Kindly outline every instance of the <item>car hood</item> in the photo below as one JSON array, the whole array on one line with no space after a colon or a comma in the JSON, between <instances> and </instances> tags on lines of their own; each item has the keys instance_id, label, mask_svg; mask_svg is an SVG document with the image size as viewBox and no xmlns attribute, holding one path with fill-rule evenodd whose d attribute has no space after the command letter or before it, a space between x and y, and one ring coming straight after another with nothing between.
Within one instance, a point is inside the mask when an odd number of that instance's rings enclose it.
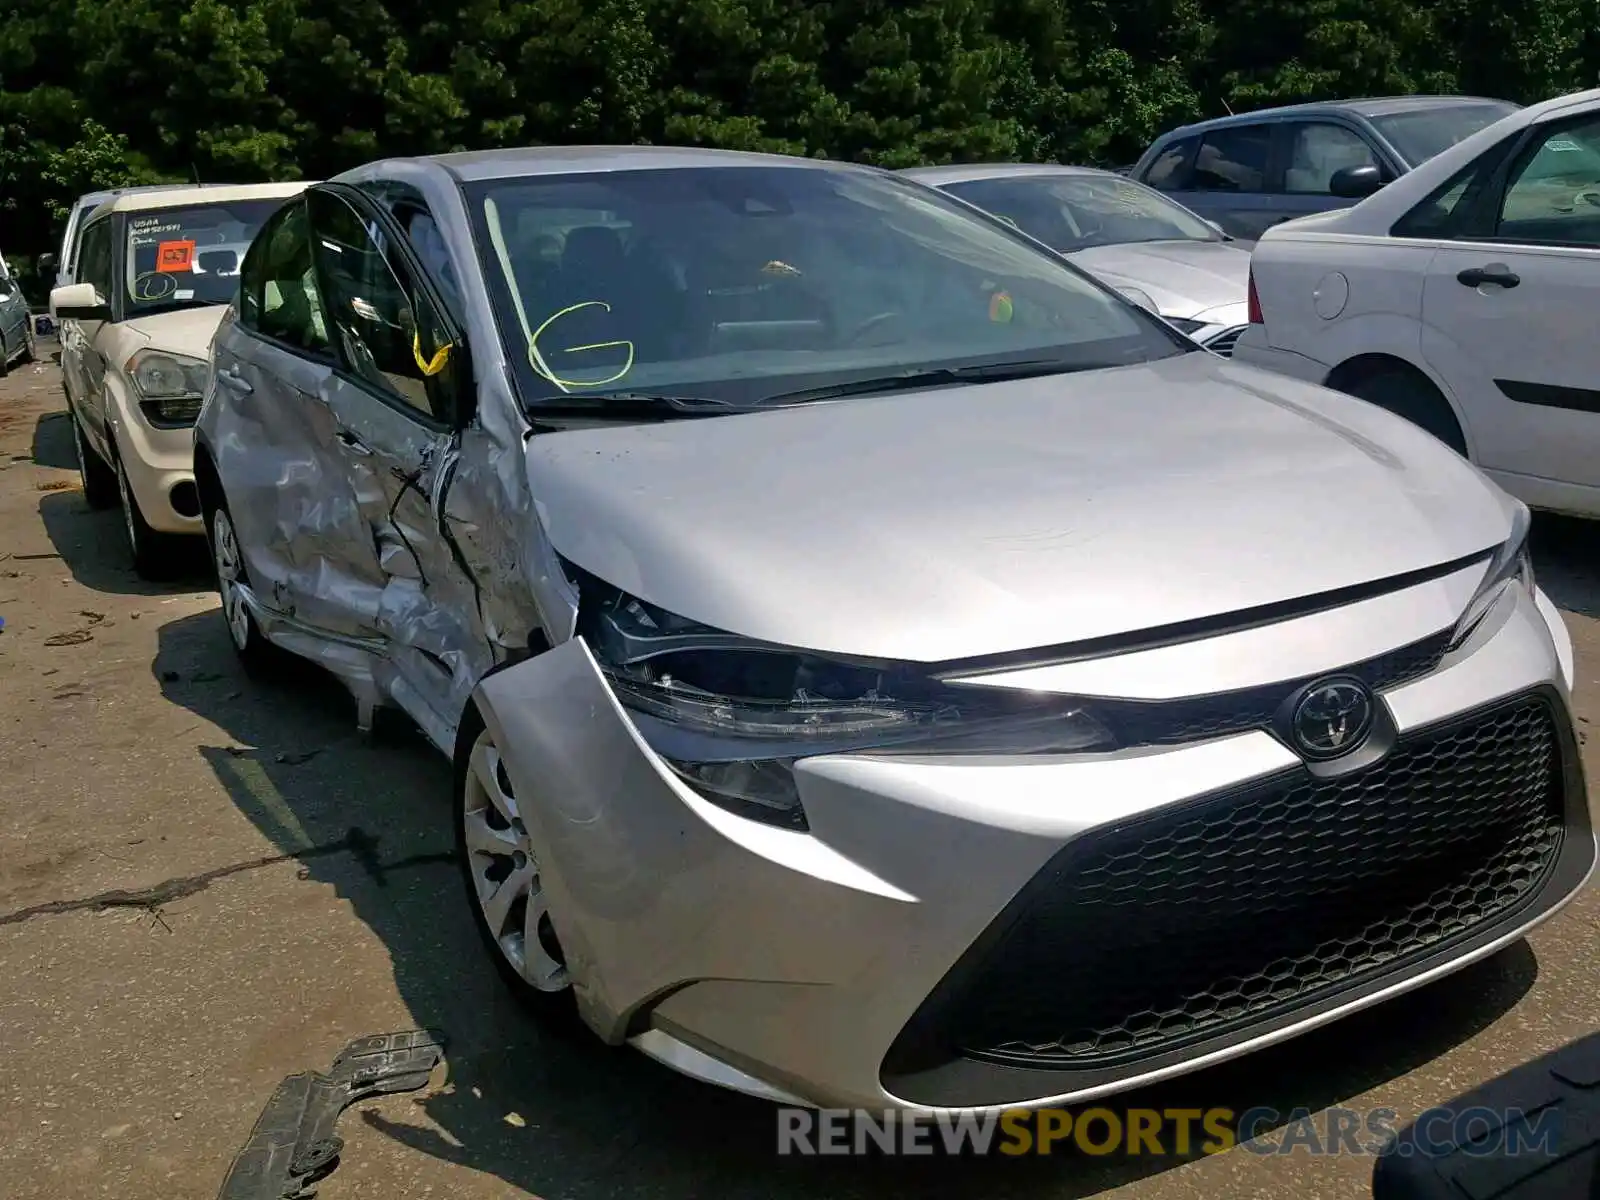
<instances>
[{"instance_id":1,"label":"car hood","mask_svg":"<svg viewBox=\"0 0 1600 1200\"><path fill-rule=\"evenodd\" d=\"M122 323L122 328L141 337L148 347L201 359L208 359L210 342L226 310L227 305L213 305L208 307L184 309L140 317Z\"/></svg>"},{"instance_id":2,"label":"car hood","mask_svg":"<svg viewBox=\"0 0 1600 1200\"><path fill-rule=\"evenodd\" d=\"M1192 318L1203 311L1223 305L1242 304L1246 298L1250 260L1249 251L1227 242L1172 241L1091 247L1066 254L1068 260L1113 287L1135 286L1151 297L1163 317Z\"/></svg>"},{"instance_id":3,"label":"car hood","mask_svg":"<svg viewBox=\"0 0 1600 1200\"><path fill-rule=\"evenodd\" d=\"M1497 545L1509 534L1514 502L1431 436L1372 405L1199 352L1135 367L826 403L764 413L567 431L533 437L525 450L534 504L554 549L587 571L670 612L752 638L840 655L941 661L1111 637L1311 596L1449 562Z\"/></svg>"}]
</instances>

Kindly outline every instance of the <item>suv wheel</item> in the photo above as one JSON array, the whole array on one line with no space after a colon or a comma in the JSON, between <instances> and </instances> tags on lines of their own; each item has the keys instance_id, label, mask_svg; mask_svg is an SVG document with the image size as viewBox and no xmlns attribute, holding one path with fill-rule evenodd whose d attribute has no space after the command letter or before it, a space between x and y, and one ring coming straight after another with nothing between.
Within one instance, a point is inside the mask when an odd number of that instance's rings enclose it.
<instances>
[{"instance_id":1,"label":"suv wheel","mask_svg":"<svg viewBox=\"0 0 1600 1200\"><path fill-rule=\"evenodd\" d=\"M154 581L163 580L170 575L174 556L171 538L154 530L143 516L121 460L117 455L113 465L124 522L125 531L135 572L143 579Z\"/></svg>"}]
</instances>

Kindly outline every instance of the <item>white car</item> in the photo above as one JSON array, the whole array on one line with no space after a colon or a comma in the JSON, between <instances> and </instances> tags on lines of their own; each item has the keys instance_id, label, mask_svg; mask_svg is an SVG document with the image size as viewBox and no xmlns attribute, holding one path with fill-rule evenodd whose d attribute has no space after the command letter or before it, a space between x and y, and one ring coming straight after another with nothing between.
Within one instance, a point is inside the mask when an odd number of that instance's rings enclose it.
<instances>
[{"instance_id":1,"label":"white car","mask_svg":"<svg viewBox=\"0 0 1600 1200\"><path fill-rule=\"evenodd\" d=\"M193 427L206 388L208 345L224 310L235 295L242 257L260 225L305 183L186 187L120 194L101 203L83 222L73 282L51 290L50 309L60 326L62 372L86 500L93 507L121 506L135 570L144 577L160 577L167 567L174 535L204 534L193 474Z\"/></svg>"},{"instance_id":2,"label":"white car","mask_svg":"<svg viewBox=\"0 0 1600 1200\"><path fill-rule=\"evenodd\" d=\"M1600 299L1600 90L1570 95L1519 110L1418 167L1350 209L1301 218L1269 230L1254 250L1251 274L1251 326L1236 344L1235 359L1354 394L1407 417L1471 459L1509 492L1536 508L1600 517L1600 343L1593 314Z\"/></svg>"}]
</instances>

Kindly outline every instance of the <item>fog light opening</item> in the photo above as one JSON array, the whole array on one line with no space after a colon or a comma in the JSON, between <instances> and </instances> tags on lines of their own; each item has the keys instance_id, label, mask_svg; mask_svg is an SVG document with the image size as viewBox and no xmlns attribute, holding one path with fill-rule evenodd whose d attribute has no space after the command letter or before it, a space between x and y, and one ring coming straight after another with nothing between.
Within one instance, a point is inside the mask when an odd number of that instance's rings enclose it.
<instances>
[{"instance_id":1,"label":"fog light opening","mask_svg":"<svg viewBox=\"0 0 1600 1200\"><path fill-rule=\"evenodd\" d=\"M169 492L169 501L175 513L186 518L199 518L201 511L197 487L193 481L184 481L175 485Z\"/></svg>"}]
</instances>

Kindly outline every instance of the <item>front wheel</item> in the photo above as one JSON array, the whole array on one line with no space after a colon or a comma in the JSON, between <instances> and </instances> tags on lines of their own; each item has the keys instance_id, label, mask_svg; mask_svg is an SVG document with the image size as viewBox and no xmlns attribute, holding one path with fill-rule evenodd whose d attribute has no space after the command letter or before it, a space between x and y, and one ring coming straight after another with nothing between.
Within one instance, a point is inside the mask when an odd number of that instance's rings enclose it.
<instances>
[{"instance_id":1,"label":"front wheel","mask_svg":"<svg viewBox=\"0 0 1600 1200\"><path fill-rule=\"evenodd\" d=\"M165 580L171 575L175 556L172 538L153 529L144 517L128 479L125 467L118 455L114 464L115 478L124 519L125 531L135 572L143 579L153 581Z\"/></svg>"},{"instance_id":2,"label":"front wheel","mask_svg":"<svg viewBox=\"0 0 1600 1200\"><path fill-rule=\"evenodd\" d=\"M542 878L540 860L492 734L480 726L469 752L457 766L455 810L458 856L474 921L497 971L521 1001L566 1025L575 1013L570 977L550 917L550 897Z\"/></svg>"}]
</instances>

